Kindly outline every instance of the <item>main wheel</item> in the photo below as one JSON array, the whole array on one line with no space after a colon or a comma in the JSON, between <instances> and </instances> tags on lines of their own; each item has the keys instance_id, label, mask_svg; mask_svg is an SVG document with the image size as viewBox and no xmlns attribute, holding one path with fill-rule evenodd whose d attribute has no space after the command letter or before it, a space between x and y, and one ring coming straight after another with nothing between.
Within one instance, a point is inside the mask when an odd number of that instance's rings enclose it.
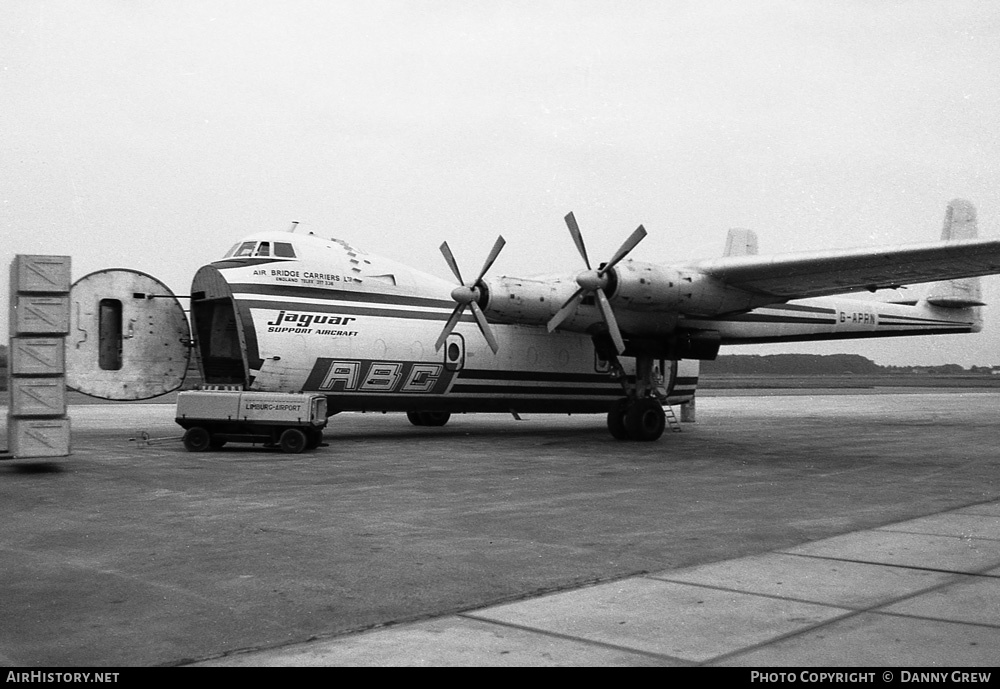
<instances>
[{"instance_id":1,"label":"main wheel","mask_svg":"<svg viewBox=\"0 0 1000 689\"><path fill-rule=\"evenodd\" d=\"M300 430L296 428L289 428L283 431L279 439L279 446L283 452L293 454L301 453L305 448L307 444L307 439L305 434Z\"/></svg>"},{"instance_id":2,"label":"main wheel","mask_svg":"<svg viewBox=\"0 0 1000 689\"><path fill-rule=\"evenodd\" d=\"M625 440L629 439L629 435L625 425L625 417L630 401L626 398L621 398L615 401L607 416L607 424L610 432L613 437L618 440Z\"/></svg>"},{"instance_id":3,"label":"main wheel","mask_svg":"<svg viewBox=\"0 0 1000 689\"><path fill-rule=\"evenodd\" d=\"M450 413L446 412L422 412L421 415L423 419L423 425L437 427L443 426L450 420Z\"/></svg>"},{"instance_id":4,"label":"main wheel","mask_svg":"<svg viewBox=\"0 0 1000 689\"><path fill-rule=\"evenodd\" d=\"M197 426L188 429L183 436L183 444L188 451L195 452L200 452L208 450L211 445L212 439L211 435L208 430L203 427Z\"/></svg>"},{"instance_id":5,"label":"main wheel","mask_svg":"<svg viewBox=\"0 0 1000 689\"><path fill-rule=\"evenodd\" d=\"M450 413L446 412L433 412L422 411L418 412L407 412L407 417L411 424L418 426L443 426L450 420Z\"/></svg>"},{"instance_id":6,"label":"main wheel","mask_svg":"<svg viewBox=\"0 0 1000 689\"><path fill-rule=\"evenodd\" d=\"M652 398L644 398L635 402L628 410L625 415L625 426L629 437L634 440L645 441L654 441L661 437L664 431L666 423L665 413L660 402Z\"/></svg>"}]
</instances>

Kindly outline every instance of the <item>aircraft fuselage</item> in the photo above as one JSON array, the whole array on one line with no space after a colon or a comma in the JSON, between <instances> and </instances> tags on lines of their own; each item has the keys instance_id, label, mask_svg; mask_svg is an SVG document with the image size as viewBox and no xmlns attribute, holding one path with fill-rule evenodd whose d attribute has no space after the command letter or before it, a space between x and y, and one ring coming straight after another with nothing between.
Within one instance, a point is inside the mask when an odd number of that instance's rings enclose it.
<instances>
[{"instance_id":1,"label":"aircraft fuselage","mask_svg":"<svg viewBox=\"0 0 1000 689\"><path fill-rule=\"evenodd\" d=\"M602 319L597 306L586 302L552 334L543 326L578 287L573 275L532 278L487 278L482 281L482 306L500 347L495 355L478 331L472 315L466 312L439 351L434 345L455 304L451 296L454 284L426 273L356 249L343 242L287 233L262 233L249 238L226 258L201 268L192 284L192 319L205 382L242 384L247 390L325 393L331 411L423 411L604 412L625 393L594 338L601 335ZM691 400L697 384L698 360L714 358L718 345L977 331L979 327L977 308L940 308L921 301L911 305L879 303L839 297L822 297L751 307L767 298L697 281L673 269L654 270L642 263L626 261L618 265L607 289L628 347L621 361L625 374L634 380L636 353L653 359L659 395L673 405ZM642 292L675 289L681 300L735 304L732 316L699 317L695 308L679 315L676 300L642 303Z\"/></svg>"},{"instance_id":2,"label":"aircraft fuselage","mask_svg":"<svg viewBox=\"0 0 1000 689\"><path fill-rule=\"evenodd\" d=\"M604 412L623 394L622 384L609 373L609 363L597 355L591 336L581 332L549 332L531 325L497 323L494 327L501 348L495 355L481 338L471 315L466 314L439 352L433 346L453 307L451 283L388 260L363 253L340 242L280 233L255 235L255 253L265 241L269 256L230 257L201 268L192 284L192 318L206 383L243 384L248 390L326 393L330 411L421 411ZM697 361L663 361L657 366L669 403L678 404L692 399L697 382ZM273 256L274 243L294 244L295 258Z\"/></svg>"}]
</instances>

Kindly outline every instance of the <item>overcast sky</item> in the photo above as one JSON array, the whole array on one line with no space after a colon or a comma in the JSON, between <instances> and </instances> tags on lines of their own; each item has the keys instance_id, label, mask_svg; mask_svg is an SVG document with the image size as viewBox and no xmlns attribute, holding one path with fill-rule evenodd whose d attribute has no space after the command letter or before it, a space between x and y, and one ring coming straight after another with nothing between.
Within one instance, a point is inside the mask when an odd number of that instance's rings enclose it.
<instances>
[{"instance_id":1,"label":"overcast sky","mask_svg":"<svg viewBox=\"0 0 1000 689\"><path fill-rule=\"evenodd\" d=\"M0 232L0 260L5 270L15 254L71 254L76 278L105 267L129 267L158 276L180 294L187 294L194 271L250 232L300 227L451 278L437 247L447 239L467 272L476 270L499 233L509 240L493 275L577 270L581 263L561 218L574 210L593 257L607 257L640 222L651 232L632 257L662 263L720 255L730 226L757 230L762 253L929 241L938 238L946 204L955 196L970 199L979 210L981 236L1000 236L1000 4L987 0L789 2L497 1L165 0L5 0L0 6ZM987 334L726 349L724 353L853 352L886 364L1000 364L1000 278L987 278Z\"/></svg>"}]
</instances>

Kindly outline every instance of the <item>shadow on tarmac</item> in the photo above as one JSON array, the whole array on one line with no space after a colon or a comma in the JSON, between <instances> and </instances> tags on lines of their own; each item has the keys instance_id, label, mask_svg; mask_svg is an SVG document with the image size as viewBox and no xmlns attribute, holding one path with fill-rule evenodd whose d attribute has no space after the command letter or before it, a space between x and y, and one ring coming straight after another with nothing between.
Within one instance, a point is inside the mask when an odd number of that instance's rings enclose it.
<instances>
[{"instance_id":1,"label":"shadow on tarmac","mask_svg":"<svg viewBox=\"0 0 1000 689\"><path fill-rule=\"evenodd\" d=\"M63 473L66 471L62 463L54 461L21 461L11 460L8 462L0 463L0 473L9 474L31 475L38 474L54 474Z\"/></svg>"}]
</instances>

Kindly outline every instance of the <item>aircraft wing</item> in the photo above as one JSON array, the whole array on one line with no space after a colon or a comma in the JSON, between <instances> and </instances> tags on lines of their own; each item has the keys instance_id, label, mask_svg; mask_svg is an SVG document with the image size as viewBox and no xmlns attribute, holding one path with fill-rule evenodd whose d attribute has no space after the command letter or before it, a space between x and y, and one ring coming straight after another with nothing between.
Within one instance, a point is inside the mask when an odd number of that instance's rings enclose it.
<instances>
[{"instance_id":1,"label":"aircraft wing","mask_svg":"<svg viewBox=\"0 0 1000 689\"><path fill-rule=\"evenodd\" d=\"M895 287L903 285L954 279L1000 273L1000 239L969 239L888 247L789 254L738 256L709 259L693 263L691 267L730 286L750 292L769 295L785 300Z\"/></svg>"}]
</instances>

